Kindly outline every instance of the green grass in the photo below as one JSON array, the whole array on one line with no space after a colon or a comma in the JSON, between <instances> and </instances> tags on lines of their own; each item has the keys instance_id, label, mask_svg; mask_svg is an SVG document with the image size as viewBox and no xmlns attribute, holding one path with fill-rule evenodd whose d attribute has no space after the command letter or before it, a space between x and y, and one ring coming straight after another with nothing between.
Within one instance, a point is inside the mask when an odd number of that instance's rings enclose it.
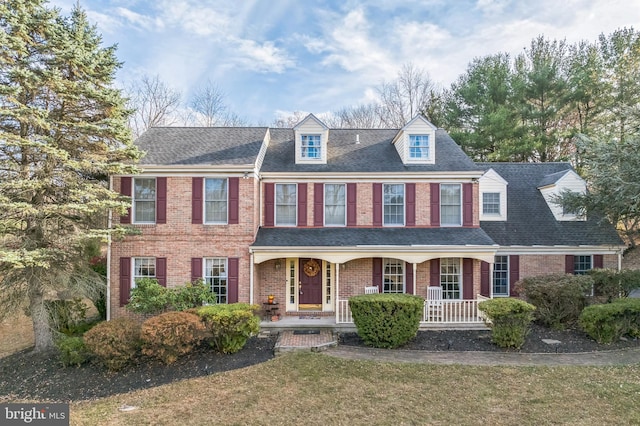
<instances>
[{"instance_id":1,"label":"green grass","mask_svg":"<svg viewBox=\"0 0 640 426\"><path fill-rule=\"evenodd\" d=\"M71 405L71 424L95 425L198 424L250 425L303 424L331 425L388 424L485 424L498 425L581 424L640 424L640 365L620 367L497 367L451 366L343 360L316 353L286 354L266 363L238 370L89 402L75 403ZM120 412L118 408L124 404L140 407L133 412Z\"/></svg>"}]
</instances>

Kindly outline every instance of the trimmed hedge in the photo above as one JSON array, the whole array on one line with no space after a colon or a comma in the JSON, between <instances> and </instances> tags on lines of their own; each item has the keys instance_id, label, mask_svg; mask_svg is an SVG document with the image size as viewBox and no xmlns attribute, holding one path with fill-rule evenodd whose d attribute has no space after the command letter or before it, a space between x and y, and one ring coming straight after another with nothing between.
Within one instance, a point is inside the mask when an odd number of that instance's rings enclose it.
<instances>
[{"instance_id":1,"label":"trimmed hedge","mask_svg":"<svg viewBox=\"0 0 640 426\"><path fill-rule=\"evenodd\" d=\"M354 296L349 299L349 305L358 334L363 340L366 345L381 348L395 348L404 344L416 336L423 313L424 299L418 296L403 294L369 294Z\"/></svg>"},{"instance_id":2,"label":"trimmed hedge","mask_svg":"<svg viewBox=\"0 0 640 426\"><path fill-rule=\"evenodd\" d=\"M56 339L55 344L59 351L60 361L65 368L73 365L80 367L79 366L89 361L90 357L90 352L86 347L82 337L73 337L65 335L62 335Z\"/></svg>"},{"instance_id":3,"label":"trimmed hedge","mask_svg":"<svg viewBox=\"0 0 640 426\"><path fill-rule=\"evenodd\" d=\"M585 308L580 316L579 323L582 329L591 337L599 343L604 344L612 343L625 335L633 337L640 337L640 299L632 298L627 299L617 299L611 303L594 305L589 306Z\"/></svg>"},{"instance_id":4,"label":"trimmed hedge","mask_svg":"<svg viewBox=\"0 0 640 426\"><path fill-rule=\"evenodd\" d=\"M202 320L206 328L211 334L209 341L210 345L220 352L228 354L237 352L243 348L250 337L259 333L260 321L257 315L260 309L259 305L254 305L243 303L236 303L232 304L222 304L205 306L190 310L198 315Z\"/></svg>"},{"instance_id":5,"label":"trimmed hedge","mask_svg":"<svg viewBox=\"0 0 640 426\"><path fill-rule=\"evenodd\" d=\"M497 298L478 303L478 309L485 313L489 321L486 322L492 331L492 341L499 346L505 348L509 347L520 348L524 343L536 307L524 301L513 298Z\"/></svg>"},{"instance_id":6,"label":"trimmed hedge","mask_svg":"<svg viewBox=\"0 0 640 426\"><path fill-rule=\"evenodd\" d=\"M216 295L210 291L202 279L192 282L187 283L183 286L172 288L166 288L157 283L157 279L144 278L137 281L136 286L131 292L130 302L125 306L130 311L141 314L157 314L170 311L183 311L189 309L198 307L204 304L211 304L216 302Z\"/></svg>"},{"instance_id":7,"label":"trimmed hedge","mask_svg":"<svg viewBox=\"0 0 640 426\"><path fill-rule=\"evenodd\" d=\"M195 314L184 312L168 312L148 319L142 324L140 336L142 343L142 354L156 358L167 364L173 363L181 356L191 352L198 343L202 340L205 329L199 317Z\"/></svg>"},{"instance_id":8,"label":"trimmed hedge","mask_svg":"<svg viewBox=\"0 0 640 426\"><path fill-rule=\"evenodd\" d=\"M138 354L141 345L140 338L140 325L137 321L127 318L118 318L109 321L101 322L84 334L84 342L88 350L108 369L116 371L122 368L134 359Z\"/></svg>"},{"instance_id":9,"label":"trimmed hedge","mask_svg":"<svg viewBox=\"0 0 640 426\"><path fill-rule=\"evenodd\" d=\"M594 281L589 275L552 274L525 278L519 281L516 285L517 292L523 299L536 307L534 319L545 326L557 329L564 329L575 325L583 309L587 306L588 296L591 292Z\"/></svg>"},{"instance_id":10,"label":"trimmed hedge","mask_svg":"<svg viewBox=\"0 0 640 426\"><path fill-rule=\"evenodd\" d=\"M589 271L589 275L594 279L594 292L595 296L602 296L608 303L619 298L628 296L630 292L637 288L640 288L640 270L627 270L617 271L609 269L595 269Z\"/></svg>"}]
</instances>

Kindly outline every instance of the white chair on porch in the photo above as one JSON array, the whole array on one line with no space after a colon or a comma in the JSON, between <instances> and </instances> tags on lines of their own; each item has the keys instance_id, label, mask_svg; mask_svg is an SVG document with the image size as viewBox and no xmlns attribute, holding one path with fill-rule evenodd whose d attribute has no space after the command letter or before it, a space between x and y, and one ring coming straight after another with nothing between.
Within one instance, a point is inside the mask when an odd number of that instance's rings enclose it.
<instances>
[{"instance_id":1,"label":"white chair on porch","mask_svg":"<svg viewBox=\"0 0 640 426\"><path fill-rule=\"evenodd\" d=\"M438 286L429 286L427 290L427 313L429 316L429 320L442 320L443 303L442 298L442 287Z\"/></svg>"},{"instance_id":2,"label":"white chair on porch","mask_svg":"<svg viewBox=\"0 0 640 426\"><path fill-rule=\"evenodd\" d=\"M375 294L379 293L379 291L378 286L365 286L365 294Z\"/></svg>"}]
</instances>

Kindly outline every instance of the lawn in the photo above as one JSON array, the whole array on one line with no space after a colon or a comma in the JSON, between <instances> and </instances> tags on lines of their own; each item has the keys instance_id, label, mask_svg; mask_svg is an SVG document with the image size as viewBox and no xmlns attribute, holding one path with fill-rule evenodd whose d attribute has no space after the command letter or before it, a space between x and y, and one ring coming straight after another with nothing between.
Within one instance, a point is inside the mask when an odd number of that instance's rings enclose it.
<instances>
[{"instance_id":1,"label":"lawn","mask_svg":"<svg viewBox=\"0 0 640 426\"><path fill-rule=\"evenodd\" d=\"M624 367L486 367L398 364L343 360L317 353L299 353L285 355L259 365L89 402L71 404L71 424L93 425L200 424L266 424L328 424L332 425L385 424L554 424L640 424L640 365ZM124 405L138 408L125 412L118 410Z\"/></svg>"}]
</instances>

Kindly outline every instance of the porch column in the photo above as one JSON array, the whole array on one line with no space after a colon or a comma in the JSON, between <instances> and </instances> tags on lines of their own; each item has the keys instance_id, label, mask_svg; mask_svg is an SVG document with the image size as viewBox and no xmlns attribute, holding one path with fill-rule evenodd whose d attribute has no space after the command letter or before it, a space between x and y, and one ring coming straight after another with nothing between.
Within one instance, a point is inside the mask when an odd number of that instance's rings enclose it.
<instances>
[{"instance_id":1,"label":"porch column","mask_svg":"<svg viewBox=\"0 0 640 426\"><path fill-rule=\"evenodd\" d=\"M250 275L250 299L249 303L252 304L254 303L254 256L253 252L250 252L250 271L249 269Z\"/></svg>"},{"instance_id":2,"label":"porch column","mask_svg":"<svg viewBox=\"0 0 640 426\"><path fill-rule=\"evenodd\" d=\"M412 263L413 273L413 295L416 295L417 293L417 288L416 290L417 284L417 265L416 263Z\"/></svg>"},{"instance_id":3,"label":"porch column","mask_svg":"<svg viewBox=\"0 0 640 426\"><path fill-rule=\"evenodd\" d=\"M491 300L493 298L493 294L494 276L493 271L494 267L494 263L492 262L490 263L489 264L489 280L490 292L489 292Z\"/></svg>"},{"instance_id":4,"label":"porch column","mask_svg":"<svg viewBox=\"0 0 640 426\"><path fill-rule=\"evenodd\" d=\"M339 276L340 272L339 272L342 264L340 263L336 263L335 266L335 293L334 297L335 315L335 321L337 325L339 322Z\"/></svg>"}]
</instances>

